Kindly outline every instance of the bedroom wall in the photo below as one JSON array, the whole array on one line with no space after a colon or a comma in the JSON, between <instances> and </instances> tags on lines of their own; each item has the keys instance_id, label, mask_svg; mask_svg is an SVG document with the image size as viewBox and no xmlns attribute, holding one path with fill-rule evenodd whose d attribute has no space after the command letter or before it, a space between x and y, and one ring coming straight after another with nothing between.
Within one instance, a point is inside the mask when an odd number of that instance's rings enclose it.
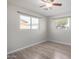
<instances>
[{"instance_id":1,"label":"bedroom wall","mask_svg":"<svg viewBox=\"0 0 79 59\"><path fill-rule=\"evenodd\" d=\"M23 8L19 7L16 6L15 8L15 6L8 3L8 14L7 18L8 16L7 23L8 21L7 26L8 32L7 36L8 34L7 44L8 42L7 46L8 50L7 48L8 52L11 52L17 49L24 47L26 47L32 44L45 41L46 39L46 22L44 17L38 14ZM19 11L18 10L23 12L27 14L34 15L34 16L41 17L40 22L40 26L39 24L40 29L36 30L30 30L32 31L28 30L20 30L19 27L19 21L20 21L18 13L15 11Z\"/></svg>"}]
</instances>

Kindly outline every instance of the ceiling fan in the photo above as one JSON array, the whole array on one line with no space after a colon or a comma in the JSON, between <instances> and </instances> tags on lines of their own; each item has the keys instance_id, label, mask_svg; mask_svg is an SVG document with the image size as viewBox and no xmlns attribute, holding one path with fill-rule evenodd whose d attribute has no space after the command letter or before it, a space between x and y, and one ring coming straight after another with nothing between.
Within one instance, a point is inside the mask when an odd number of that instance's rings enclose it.
<instances>
[{"instance_id":1,"label":"ceiling fan","mask_svg":"<svg viewBox=\"0 0 79 59\"><path fill-rule=\"evenodd\" d=\"M46 10L51 9L52 9L53 6L62 6L62 3L56 2L55 4L54 0L41 0L44 4L40 6L41 8L46 7L45 9L48 9Z\"/></svg>"}]
</instances>

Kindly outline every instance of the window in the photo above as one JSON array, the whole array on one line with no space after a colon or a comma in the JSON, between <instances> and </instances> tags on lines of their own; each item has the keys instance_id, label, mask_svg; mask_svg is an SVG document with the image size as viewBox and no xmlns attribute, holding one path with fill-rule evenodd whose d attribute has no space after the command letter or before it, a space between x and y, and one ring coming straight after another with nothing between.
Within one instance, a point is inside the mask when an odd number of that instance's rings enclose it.
<instances>
[{"instance_id":1,"label":"window","mask_svg":"<svg viewBox=\"0 0 79 59\"><path fill-rule=\"evenodd\" d=\"M65 17L67 18L63 18L56 20L55 21L57 30L58 29L68 29L70 26L70 17Z\"/></svg>"},{"instance_id":2,"label":"window","mask_svg":"<svg viewBox=\"0 0 79 59\"><path fill-rule=\"evenodd\" d=\"M30 29L30 18L31 17L27 16L20 15L20 29Z\"/></svg>"},{"instance_id":3,"label":"window","mask_svg":"<svg viewBox=\"0 0 79 59\"><path fill-rule=\"evenodd\" d=\"M32 29L38 29L38 18L32 18Z\"/></svg>"},{"instance_id":4,"label":"window","mask_svg":"<svg viewBox=\"0 0 79 59\"><path fill-rule=\"evenodd\" d=\"M28 16L20 15L20 29L38 29L39 21L38 20L40 19L37 18Z\"/></svg>"}]
</instances>

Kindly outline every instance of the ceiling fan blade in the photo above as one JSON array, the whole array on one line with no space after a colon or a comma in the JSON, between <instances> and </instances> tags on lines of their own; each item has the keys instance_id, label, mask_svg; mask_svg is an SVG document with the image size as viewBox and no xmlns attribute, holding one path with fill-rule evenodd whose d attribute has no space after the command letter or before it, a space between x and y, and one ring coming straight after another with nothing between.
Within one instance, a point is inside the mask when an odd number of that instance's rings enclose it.
<instances>
[{"instance_id":1,"label":"ceiling fan blade","mask_svg":"<svg viewBox=\"0 0 79 59\"><path fill-rule=\"evenodd\" d=\"M53 2L55 0L40 0L46 3Z\"/></svg>"},{"instance_id":2,"label":"ceiling fan blade","mask_svg":"<svg viewBox=\"0 0 79 59\"><path fill-rule=\"evenodd\" d=\"M62 6L62 4L60 3L53 3L54 6Z\"/></svg>"},{"instance_id":3,"label":"ceiling fan blade","mask_svg":"<svg viewBox=\"0 0 79 59\"><path fill-rule=\"evenodd\" d=\"M47 5L42 5L39 7L45 7Z\"/></svg>"}]
</instances>

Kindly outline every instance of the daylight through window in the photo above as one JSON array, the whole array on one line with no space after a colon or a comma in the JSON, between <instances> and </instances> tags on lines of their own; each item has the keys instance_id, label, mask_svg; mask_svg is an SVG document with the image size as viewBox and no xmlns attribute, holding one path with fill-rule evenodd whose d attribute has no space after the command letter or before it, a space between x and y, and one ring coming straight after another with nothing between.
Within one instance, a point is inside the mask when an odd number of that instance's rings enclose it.
<instances>
[{"instance_id":1,"label":"daylight through window","mask_svg":"<svg viewBox=\"0 0 79 59\"><path fill-rule=\"evenodd\" d=\"M38 29L39 25L39 18L33 17L22 15L20 15L20 29Z\"/></svg>"},{"instance_id":2,"label":"daylight through window","mask_svg":"<svg viewBox=\"0 0 79 59\"><path fill-rule=\"evenodd\" d=\"M70 17L65 17L67 18L63 18L56 20L55 21L57 30L58 29L68 29L70 26Z\"/></svg>"}]
</instances>

